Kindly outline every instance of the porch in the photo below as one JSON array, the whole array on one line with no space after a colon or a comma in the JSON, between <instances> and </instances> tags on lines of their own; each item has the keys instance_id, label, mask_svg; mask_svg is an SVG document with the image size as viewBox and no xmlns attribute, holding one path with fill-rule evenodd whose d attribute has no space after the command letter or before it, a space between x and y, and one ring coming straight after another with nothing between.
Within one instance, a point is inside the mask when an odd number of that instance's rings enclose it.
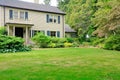
<instances>
[{"instance_id":1,"label":"porch","mask_svg":"<svg viewBox=\"0 0 120 80\"><path fill-rule=\"evenodd\" d=\"M28 24L14 23L6 23L7 28L6 26L7 30L9 36L14 36L23 38L25 40L25 44L29 44L30 43L31 33L32 35L31 30L32 26L35 26L32 24Z\"/></svg>"}]
</instances>

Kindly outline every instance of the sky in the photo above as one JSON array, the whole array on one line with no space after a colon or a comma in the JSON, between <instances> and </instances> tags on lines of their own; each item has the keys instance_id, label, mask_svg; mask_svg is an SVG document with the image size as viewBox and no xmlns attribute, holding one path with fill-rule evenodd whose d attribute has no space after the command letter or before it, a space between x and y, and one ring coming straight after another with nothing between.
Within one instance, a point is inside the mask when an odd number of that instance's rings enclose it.
<instances>
[{"instance_id":1,"label":"sky","mask_svg":"<svg viewBox=\"0 0 120 80\"><path fill-rule=\"evenodd\" d=\"M51 6L57 6L57 1L55 0L51 0ZM33 2L35 1L33 0L23 0L21 1ZM39 0L41 4L43 4L43 0Z\"/></svg>"}]
</instances>

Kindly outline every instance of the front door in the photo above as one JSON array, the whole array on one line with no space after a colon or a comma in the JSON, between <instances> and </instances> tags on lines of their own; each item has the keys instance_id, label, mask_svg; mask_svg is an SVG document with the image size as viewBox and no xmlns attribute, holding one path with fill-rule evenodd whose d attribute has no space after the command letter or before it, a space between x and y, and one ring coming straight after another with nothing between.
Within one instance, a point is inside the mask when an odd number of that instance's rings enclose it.
<instances>
[{"instance_id":1,"label":"front door","mask_svg":"<svg viewBox=\"0 0 120 80\"><path fill-rule=\"evenodd\" d=\"M20 37L23 38L23 28L16 27L15 30L15 35L16 37Z\"/></svg>"}]
</instances>

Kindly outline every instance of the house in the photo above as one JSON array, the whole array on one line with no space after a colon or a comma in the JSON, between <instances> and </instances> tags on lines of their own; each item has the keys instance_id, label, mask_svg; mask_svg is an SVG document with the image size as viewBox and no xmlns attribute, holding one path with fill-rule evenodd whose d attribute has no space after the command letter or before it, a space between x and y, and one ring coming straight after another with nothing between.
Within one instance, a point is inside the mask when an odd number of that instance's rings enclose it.
<instances>
[{"instance_id":1,"label":"house","mask_svg":"<svg viewBox=\"0 0 120 80\"><path fill-rule=\"evenodd\" d=\"M36 33L37 32L42 32L46 35L50 36L59 37L61 38L65 36L64 32L64 17L65 13L60 10L56 7L55 7L48 5L39 4L39 0L34 0L34 3L26 2L18 0L0 0L0 26L5 26L7 30L9 36L15 36L24 38L26 42L26 44L28 44L31 37L33 37Z\"/></svg>"},{"instance_id":2,"label":"house","mask_svg":"<svg viewBox=\"0 0 120 80\"><path fill-rule=\"evenodd\" d=\"M73 38L77 36L77 32L73 29L67 24L65 24L65 37L72 37Z\"/></svg>"}]
</instances>

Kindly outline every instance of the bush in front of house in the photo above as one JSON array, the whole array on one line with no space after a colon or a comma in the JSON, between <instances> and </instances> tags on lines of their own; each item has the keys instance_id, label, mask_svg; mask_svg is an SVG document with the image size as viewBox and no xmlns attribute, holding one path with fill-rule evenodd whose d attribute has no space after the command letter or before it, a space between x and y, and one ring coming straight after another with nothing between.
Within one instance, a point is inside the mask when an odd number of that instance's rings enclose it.
<instances>
[{"instance_id":1,"label":"bush in front of house","mask_svg":"<svg viewBox=\"0 0 120 80\"><path fill-rule=\"evenodd\" d=\"M106 40L104 48L110 50L116 50L120 51L120 35L115 35L110 37Z\"/></svg>"},{"instance_id":2,"label":"bush in front of house","mask_svg":"<svg viewBox=\"0 0 120 80\"><path fill-rule=\"evenodd\" d=\"M31 39L41 48L47 48L49 43L50 43L50 37L46 36L42 33L38 33Z\"/></svg>"},{"instance_id":3,"label":"bush in front of house","mask_svg":"<svg viewBox=\"0 0 120 80\"><path fill-rule=\"evenodd\" d=\"M39 46L37 47L44 48L58 48L69 47L78 47L78 44L77 42L76 41L75 43L76 39L75 40L71 38L59 38L46 36L42 33L38 33L31 39ZM76 46L76 45L77 45L77 46Z\"/></svg>"},{"instance_id":4,"label":"bush in front of house","mask_svg":"<svg viewBox=\"0 0 120 80\"><path fill-rule=\"evenodd\" d=\"M6 29L4 28L6 27L0 27L0 35L6 35L7 33Z\"/></svg>"},{"instance_id":5,"label":"bush in front of house","mask_svg":"<svg viewBox=\"0 0 120 80\"><path fill-rule=\"evenodd\" d=\"M12 37L13 36L0 35L0 53L4 53L13 52L17 52L28 51L32 50L30 48L24 45L24 40L22 38Z\"/></svg>"}]
</instances>

